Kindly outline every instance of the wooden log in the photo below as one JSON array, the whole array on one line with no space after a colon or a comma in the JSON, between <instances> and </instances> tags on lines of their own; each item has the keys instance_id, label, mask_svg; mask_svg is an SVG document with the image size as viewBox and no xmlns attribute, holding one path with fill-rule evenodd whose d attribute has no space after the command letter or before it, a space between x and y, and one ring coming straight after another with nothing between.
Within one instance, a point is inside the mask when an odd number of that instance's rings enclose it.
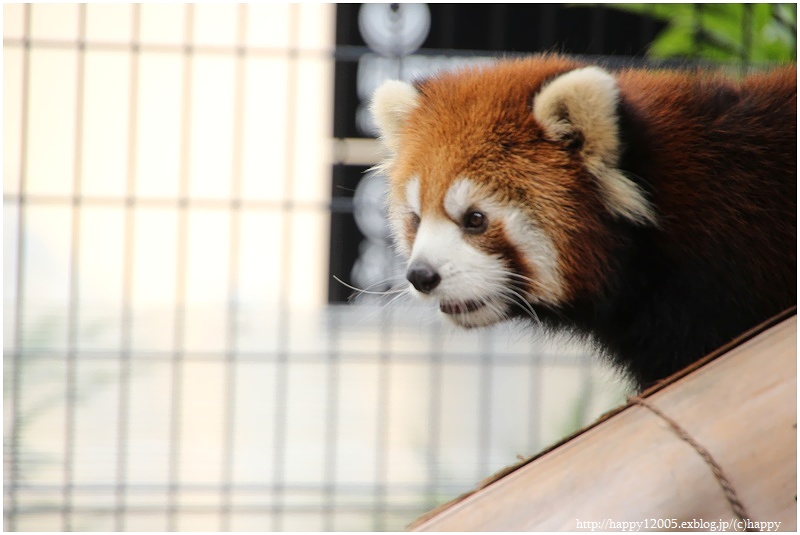
<instances>
[{"instance_id":1,"label":"wooden log","mask_svg":"<svg viewBox=\"0 0 800 535\"><path fill-rule=\"evenodd\" d=\"M707 460L663 418L642 405L632 403L555 448L500 475L484 487L419 519L410 529L418 531L533 531L630 530L633 525L622 522L636 522L639 529L733 530L745 527L797 531L796 338L796 317L792 311L789 318L768 327L696 369L642 395L651 406L671 420L722 468L735 494L747 510L749 525L741 522Z\"/></svg>"}]
</instances>

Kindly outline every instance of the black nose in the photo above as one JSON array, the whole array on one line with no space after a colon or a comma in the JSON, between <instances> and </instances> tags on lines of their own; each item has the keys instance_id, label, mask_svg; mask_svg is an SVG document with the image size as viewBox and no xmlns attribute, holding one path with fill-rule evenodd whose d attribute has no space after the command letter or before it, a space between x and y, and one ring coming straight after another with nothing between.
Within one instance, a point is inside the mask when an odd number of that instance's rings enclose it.
<instances>
[{"instance_id":1,"label":"black nose","mask_svg":"<svg viewBox=\"0 0 800 535\"><path fill-rule=\"evenodd\" d=\"M429 264L420 261L416 261L409 266L406 277L417 290L423 293L430 293L433 289L437 287L441 280L440 276Z\"/></svg>"}]
</instances>

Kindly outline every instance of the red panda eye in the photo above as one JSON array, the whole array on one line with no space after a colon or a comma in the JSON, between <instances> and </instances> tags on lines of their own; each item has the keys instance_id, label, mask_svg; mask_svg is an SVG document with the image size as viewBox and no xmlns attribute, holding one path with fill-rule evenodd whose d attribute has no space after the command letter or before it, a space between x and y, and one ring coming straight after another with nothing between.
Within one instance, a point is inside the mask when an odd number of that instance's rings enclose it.
<instances>
[{"instance_id":1,"label":"red panda eye","mask_svg":"<svg viewBox=\"0 0 800 535\"><path fill-rule=\"evenodd\" d=\"M465 231L474 234L479 234L484 232L488 226L488 221L486 217L482 212L476 211L470 211L465 214L463 221L463 227Z\"/></svg>"},{"instance_id":2,"label":"red panda eye","mask_svg":"<svg viewBox=\"0 0 800 535\"><path fill-rule=\"evenodd\" d=\"M411 229L415 232L418 228L420 224L420 216L412 212L413 213L410 213L409 221Z\"/></svg>"}]
</instances>

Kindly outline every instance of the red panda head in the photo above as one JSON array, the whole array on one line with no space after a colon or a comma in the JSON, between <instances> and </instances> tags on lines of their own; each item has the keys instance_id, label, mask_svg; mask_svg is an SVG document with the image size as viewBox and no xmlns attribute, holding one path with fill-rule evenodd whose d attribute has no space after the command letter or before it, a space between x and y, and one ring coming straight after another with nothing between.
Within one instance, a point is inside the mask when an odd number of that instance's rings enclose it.
<instances>
[{"instance_id":1,"label":"red panda head","mask_svg":"<svg viewBox=\"0 0 800 535\"><path fill-rule=\"evenodd\" d=\"M532 305L558 306L601 290L615 240L608 221L619 217L635 224L654 224L654 211L638 187L619 171L620 145L617 114L618 90L614 77L597 67L581 67L559 58L542 58L505 63L442 75L415 86L390 80L376 91L371 108L389 157L382 165L390 180L390 215L398 247L408 259L407 278L418 293L438 300L441 312L464 327L488 325L527 310L533 315Z\"/></svg>"}]
</instances>

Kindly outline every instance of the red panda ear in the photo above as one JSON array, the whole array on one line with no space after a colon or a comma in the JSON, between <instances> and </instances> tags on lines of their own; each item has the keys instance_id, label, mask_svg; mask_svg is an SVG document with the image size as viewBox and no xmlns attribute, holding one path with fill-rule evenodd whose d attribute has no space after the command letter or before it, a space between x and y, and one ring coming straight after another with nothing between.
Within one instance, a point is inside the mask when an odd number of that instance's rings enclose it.
<instances>
[{"instance_id":1,"label":"red panda ear","mask_svg":"<svg viewBox=\"0 0 800 535\"><path fill-rule=\"evenodd\" d=\"M585 67L559 76L544 86L534 100L534 116L551 139L560 139L577 135L583 140L581 151L586 159L597 159L614 166L618 158L619 148L619 139L616 110L619 91L616 81L611 74L597 67Z\"/></svg>"},{"instance_id":2,"label":"red panda ear","mask_svg":"<svg viewBox=\"0 0 800 535\"><path fill-rule=\"evenodd\" d=\"M561 75L544 86L534 98L533 107L534 117L543 128L547 137L554 139L576 138L580 140L580 154L585 166L597 179L605 196L605 204L609 211L638 223L655 223L655 215L652 207L639 187L622 173L617 167L621 154L617 109L619 90L616 80L610 73L598 67L591 66L574 70Z\"/></svg>"},{"instance_id":3,"label":"red panda ear","mask_svg":"<svg viewBox=\"0 0 800 535\"><path fill-rule=\"evenodd\" d=\"M386 147L392 152L396 152L399 144L399 133L407 115L418 105L419 93L410 83L394 80L389 80L379 87L374 93L370 109L380 134L381 139Z\"/></svg>"}]
</instances>

